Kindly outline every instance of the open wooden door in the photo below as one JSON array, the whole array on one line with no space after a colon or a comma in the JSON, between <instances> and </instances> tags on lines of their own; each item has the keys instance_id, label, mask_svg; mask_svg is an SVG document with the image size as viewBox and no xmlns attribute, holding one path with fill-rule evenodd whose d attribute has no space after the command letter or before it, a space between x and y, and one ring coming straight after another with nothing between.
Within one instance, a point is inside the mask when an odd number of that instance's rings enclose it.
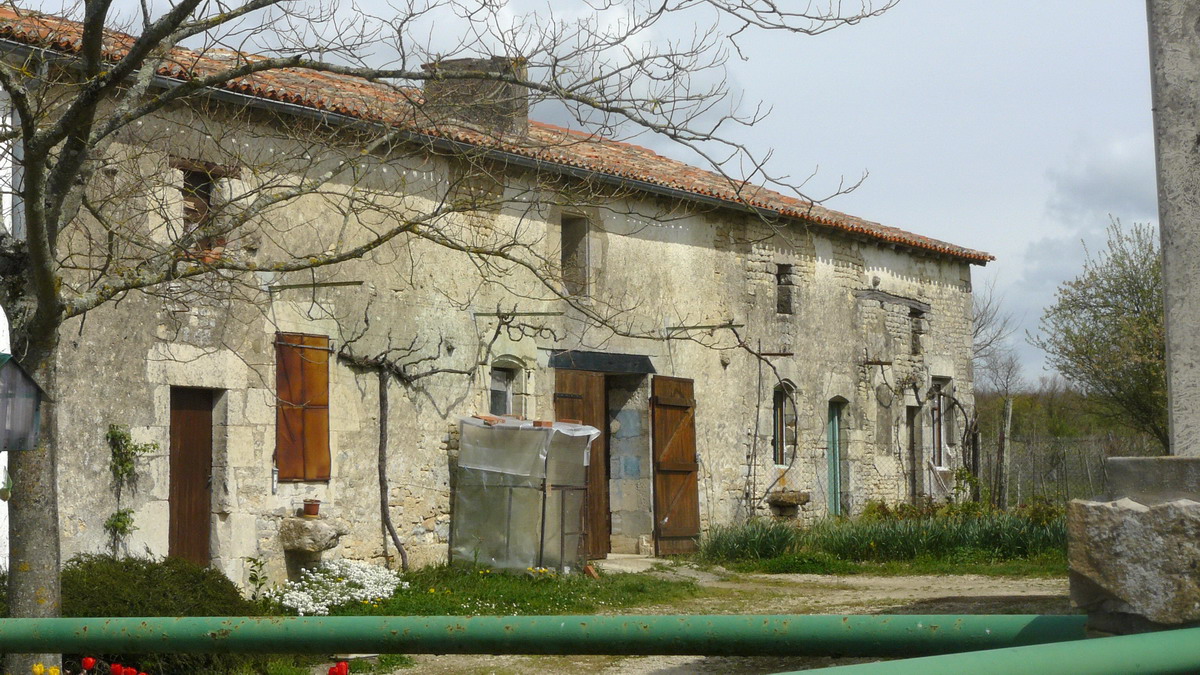
<instances>
[{"instance_id":1,"label":"open wooden door","mask_svg":"<svg viewBox=\"0 0 1200 675\"><path fill-rule=\"evenodd\" d=\"M655 375L653 379L651 401L654 471L654 494L656 553L660 555L688 553L696 551L700 532L698 489L698 468L695 440L693 380Z\"/></svg>"},{"instance_id":2,"label":"open wooden door","mask_svg":"<svg viewBox=\"0 0 1200 675\"><path fill-rule=\"evenodd\" d=\"M172 387L170 391L169 508L168 556L189 560L203 566L210 565L210 545L212 510L211 482L212 468L213 415L214 399L212 390Z\"/></svg>"},{"instance_id":3,"label":"open wooden door","mask_svg":"<svg viewBox=\"0 0 1200 675\"><path fill-rule=\"evenodd\" d=\"M584 506L582 552L589 559L604 559L610 551L611 527L609 502L608 445L605 378L604 373L563 369L556 369L554 404L554 419L576 421L599 429L602 433L591 445L587 479L587 495Z\"/></svg>"}]
</instances>

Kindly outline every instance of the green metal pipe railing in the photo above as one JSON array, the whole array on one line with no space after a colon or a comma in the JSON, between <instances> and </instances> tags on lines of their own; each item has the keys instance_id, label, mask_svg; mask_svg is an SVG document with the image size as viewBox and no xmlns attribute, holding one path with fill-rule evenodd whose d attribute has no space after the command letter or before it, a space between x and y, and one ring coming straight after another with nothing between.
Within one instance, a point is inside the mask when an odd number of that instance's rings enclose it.
<instances>
[{"instance_id":1,"label":"green metal pipe railing","mask_svg":"<svg viewBox=\"0 0 1200 675\"><path fill-rule=\"evenodd\" d=\"M354 617L237 617L0 619L0 653L138 653L161 652L196 653L434 653L662 655L721 655L918 656L1083 639L1086 616L951 616L709 615L699 616Z\"/></svg>"},{"instance_id":2,"label":"green metal pipe railing","mask_svg":"<svg viewBox=\"0 0 1200 675\"><path fill-rule=\"evenodd\" d=\"M1200 673L1200 628L1188 628L1126 636L1100 638L1079 642L1008 648L827 668L820 672L842 675L998 675L1010 675L1014 673L1052 673L1056 675L1159 675ZM781 675L799 675L799 673L782 673Z\"/></svg>"}]
</instances>

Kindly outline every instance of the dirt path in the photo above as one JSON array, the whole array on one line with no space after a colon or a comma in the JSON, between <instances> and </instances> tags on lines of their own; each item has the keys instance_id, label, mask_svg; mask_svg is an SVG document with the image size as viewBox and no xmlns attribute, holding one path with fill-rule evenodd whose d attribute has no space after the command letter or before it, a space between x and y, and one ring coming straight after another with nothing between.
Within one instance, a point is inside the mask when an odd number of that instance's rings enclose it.
<instances>
[{"instance_id":1,"label":"dirt path","mask_svg":"<svg viewBox=\"0 0 1200 675\"><path fill-rule=\"evenodd\" d=\"M705 589L700 595L669 605L643 606L621 610L618 614L973 614L1061 614L1073 612L1067 599L1066 579L1022 579L973 576L913 576L905 577L715 574L675 567L659 574L692 577ZM871 659L658 656L636 657L606 656L559 656L417 655L417 669L396 672L441 675L520 675L525 673L579 675L679 675L694 673L774 673L862 662Z\"/></svg>"}]
</instances>

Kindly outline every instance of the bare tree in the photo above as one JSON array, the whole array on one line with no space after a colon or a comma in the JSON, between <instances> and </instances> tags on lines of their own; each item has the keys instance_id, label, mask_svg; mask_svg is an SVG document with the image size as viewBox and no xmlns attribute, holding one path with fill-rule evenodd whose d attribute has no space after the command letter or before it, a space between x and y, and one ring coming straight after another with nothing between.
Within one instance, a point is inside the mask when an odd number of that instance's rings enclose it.
<instances>
[{"instance_id":1,"label":"bare tree","mask_svg":"<svg viewBox=\"0 0 1200 675\"><path fill-rule=\"evenodd\" d=\"M20 177L12 187L18 236L0 237L0 303L10 319L14 353L33 370L49 395L38 449L11 457L14 482L9 600L13 617L58 614L58 528L55 489L56 370L66 325L76 326L97 309L151 300L188 307L253 305L270 277L274 290L331 283L328 271L359 260L403 265L403 241L416 240L469 259L479 278L456 294L456 301L493 285L505 289L498 315L511 315L519 298L564 300L581 324L627 335L647 332L622 312L635 298L583 303L563 284L565 271L518 227L504 232L465 226L462 217L553 188L565 203L614 204L620 188L569 180L537 169L559 150L592 139L651 132L689 147L729 179L724 188L740 196L750 190L743 178L805 196L724 132L758 120L762 112L731 106L723 73L728 50L760 29L809 36L879 14L893 2L863 3L847 13L839 3L802 3L802 11L759 0L589 3L588 12L571 17L548 9L522 15L502 3L418 0L394 4L385 15L281 0L250 0L230 6L184 0L123 11L105 0L62 8L61 19L1 6L0 86L8 98L12 124L3 136ZM584 134L523 128L519 119L528 105L565 114ZM487 147L529 159L525 183L494 189L501 173ZM318 76L340 93L332 100L304 100L305 79ZM379 367L410 376L431 358L426 351ZM341 220L343 227L334 241L317 233L315 211ZM713 26L680 39L654 39L672 26ZM478 117L464 102L483 98L491 104ZM9 672L28 672L30 658L9 660ZM387 354L390 343L361 346L364 354ZM506 330L543 330L538 324L508 323ZM379 289L372 301L398 302ZM529 198L530 214L542 206Z\"/></svg>"}]
</instances>

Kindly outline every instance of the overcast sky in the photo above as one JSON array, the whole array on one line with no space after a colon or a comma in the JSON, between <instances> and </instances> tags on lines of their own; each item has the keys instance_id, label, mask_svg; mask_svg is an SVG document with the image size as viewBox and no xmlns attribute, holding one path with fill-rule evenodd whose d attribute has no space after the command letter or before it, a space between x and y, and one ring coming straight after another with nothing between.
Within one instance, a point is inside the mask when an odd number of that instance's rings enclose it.
<instances>
[{"instance_id":1,"label":"overcast sky","mask_svg":"<svg viewBox=\"0 0 1200 675\"><path fill-rule=\"evenodd\" d=\"M1110 216L1125 222L1157 222L1145 3L1122 0L1009 0L1002 2L956 2L949 0L904 0L883 16L817 37L756 39L746 51L748 61L731 65L748 98L770 101L774 115L745 134L750 146L774 148L774 167L799 177L820 165L810 193L833 190L841 176L870 175L860 189L827 203L832 208L994 254L998 260L975 272L976 288L993 279L1009 310L1021 320L1022 332L1017 338L1029 380L1043 374L1041 353L1024 342L1024 329L1035 331L1043 308L1053 300L1054 288L1080 271L1084 239L1094 251L1103 247Z\"/></svg>"}]
</instances>

